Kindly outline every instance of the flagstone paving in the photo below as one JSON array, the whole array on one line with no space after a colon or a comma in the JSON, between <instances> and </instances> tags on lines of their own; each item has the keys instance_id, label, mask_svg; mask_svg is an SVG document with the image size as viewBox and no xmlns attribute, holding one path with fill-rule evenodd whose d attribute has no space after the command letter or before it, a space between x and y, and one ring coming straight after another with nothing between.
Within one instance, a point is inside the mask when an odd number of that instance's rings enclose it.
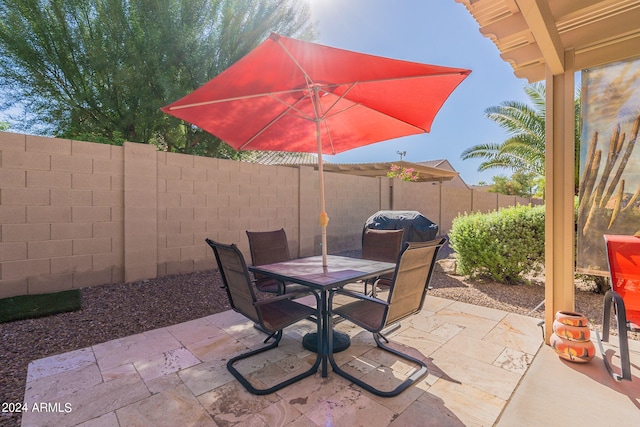
<instances>
[{"instance_id":1,"label":"flagstone paving","mask_svg":"<svg viewBox=\"0 0 640 427\"><path fill-rule=\"evenodd\" d=\"M564 375L579 376L580 392L610 398L607 405L598 398L601 410L611 411L611 405L623 412L615 425L624 426L626 417L634 413L636 423L640 414L640 348L634 348L634 382L621 385L606 377L601 358L579 367L561 360L543 342L538 319L428 296L423 311L402 323L402 327L389 335L393 344L425 360L429 367L428 376L395 398L384 398L372 395L331 372L326 379L317 374L267 396L252 396L227 372L226 363L231 356L262 345L265 336L244 317L231 311L95 345L91 347L34 361L29 365L25 396L29 411L22 415L23 426L250 426L434 426L549 425L554 423L536 424L536 417L548 417L545 404L558 412L574 406L576 400L559 405L557 386L564 383ZM316 357L301 346L302 335L315 329L312 322L302 322L287 329L279 347L238 363L237 368L257 384L268 385L309 367ZM411 374L412 366L376 348L371 335L346 321L335 327L351 335L352 343L349 349L336 355L336 360L355 374L385 388Z\"/></svg>"}]
</instances>

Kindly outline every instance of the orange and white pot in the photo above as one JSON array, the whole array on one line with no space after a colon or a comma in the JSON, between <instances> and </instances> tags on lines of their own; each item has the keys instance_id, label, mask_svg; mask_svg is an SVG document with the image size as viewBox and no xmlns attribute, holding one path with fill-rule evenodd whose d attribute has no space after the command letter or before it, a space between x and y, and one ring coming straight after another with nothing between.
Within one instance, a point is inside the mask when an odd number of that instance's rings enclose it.
<instances>
[{"instance_id":1,"label":"orange and white pot","mask_svg":"<svg viewBox=\"0 0 640 427\"><path fill-rule=\"evenodd\" d=\"M591 360L595 355L595 347L593 343L590 339L590 331L588 327L588 322L585 316L579 313L564 311L560 311L556 313L556 319L553 324L553 333L550 338L550 344L559 356L566 360L583 363Z\"/></svg>"}]
</instances>

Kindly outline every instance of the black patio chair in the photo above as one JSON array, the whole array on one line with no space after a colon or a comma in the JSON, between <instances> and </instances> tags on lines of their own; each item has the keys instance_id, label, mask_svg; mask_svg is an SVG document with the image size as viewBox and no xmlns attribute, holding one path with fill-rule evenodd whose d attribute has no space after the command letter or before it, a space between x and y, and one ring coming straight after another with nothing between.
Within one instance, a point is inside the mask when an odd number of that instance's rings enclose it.
<instances>
[{"instance_id":1,"label":"black patio chair","mask_svg":"<svg viewBox=\"0 0 640 427\"><path fill-rule=\"evenodd\" d=\"M258 266L291 260L288 242L285 230L282 228L278 230L268 231L246 231L253 265ZM304 290L304 286L288 283L269 277L257 274L255 276L255 285L258 290L270 293L283 294L288 291L293 292Z\"/></svg>"},{"instance_id":2,"label":"black patio chair","mask_svg":"<svg viewBox=\"0 0 640 427\"><path fill-rule=\"evenodd\" d=\"M319 352L311 368L295 376L270 387L262 389L254 387L247 378L240 373L234 366L236 362L277 347L283 336L283 329L311 316L320 317L319 309L320 305L317 293L313 292L288 293L260 301L257 300L249 273L243 256L235 244L227 245L218 243L206 238L206 242L213 250L219 269L232 309L248 318L269 334L264 343L274 338L274 342L266 346L235 356L227 362L227 369L251 394L262 395L272 393L316 373L321 360ZM316 299L316 308L299 303L292 299L312 293ZM321 340L320 322L316 322L318 342ZM317 342L318 348L321 348L321 343Z\"/></svg>"},{"instance_id":3,"label":"black patio chair","mask_svg":"<svg viewBox=\"0 0 640 427\"><path fill-rule=\"evenodd\" d=\"M384 300L362 294L341 289L331 291L329 297L329 312L333 315L338 315L372 333L378 347L420 366L416 371L394 389L389 391L380 390L340 368L333 357L332 336L328 338L329 350L329 360L335 372L373 394L384 397L392 397L399 394L412 384L427 374L427 367L424 362L386 345L381 341L390 342L381 332L385 328L419 312L423 306L439 248L445 243L446 239L441 239L428 242L416 242L406 243L400 253L387 298ZM338 307L333 307L333 299L336 294L350 297L355 300ZM328 328L331 334L332 328Z\"/></svg>"},{"instance_id":4,"label":"black patio chair","mask_svg":"<svg viewBox=\"0 0 640 427\"><path fill-rule=\"evenodd\" d=\"M404 229L394 230L380 230L364 228L362 235L362 259L395 263L402 248ZM368 293L367 288L371 285L371 295L375 297L376 293L378 287L387 288L391 285L393 275L391 274L373 278L364 281L364 294Z\"/></svg>"}]
</instances>

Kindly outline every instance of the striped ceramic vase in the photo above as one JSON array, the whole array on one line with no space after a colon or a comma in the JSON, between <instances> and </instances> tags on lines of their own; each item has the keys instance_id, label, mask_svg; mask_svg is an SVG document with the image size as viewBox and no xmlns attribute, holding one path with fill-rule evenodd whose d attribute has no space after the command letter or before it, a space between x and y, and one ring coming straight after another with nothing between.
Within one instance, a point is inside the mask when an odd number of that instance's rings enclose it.
<instances>
[{"instance_id":1,"label":"striped ceramic vase","mask_svg":"<svg viewBox=\"0 0 640 427\"><path fill-rule=\"evenodd\" d=\"M559 356L564 359L575 362L587 362L593 358L595 354L595 347L593 343L590 339L590 331L588 327L587 319L583 314L567 311L557 311L553 325L553 333L550 338L550 344Z\"/></svg>"}]
</instances>

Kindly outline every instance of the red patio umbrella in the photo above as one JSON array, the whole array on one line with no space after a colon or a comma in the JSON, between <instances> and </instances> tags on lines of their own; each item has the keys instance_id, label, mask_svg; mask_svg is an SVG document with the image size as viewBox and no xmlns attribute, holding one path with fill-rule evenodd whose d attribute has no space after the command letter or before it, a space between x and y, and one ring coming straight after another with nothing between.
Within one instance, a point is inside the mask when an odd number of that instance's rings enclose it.
<instances>
[{"instance_id":1,"label":"red patio umbrella","mask_svg":"<svg viewBox=\"0 0 640 427\"><path fill-rule=\"evenodd\" d=\"M215 135L237 150L261 150L299 152L317 152L320 186L323 265L326 265L326 226L329 221L325 211L322 154L335 154L354 148L407 135L429 132L433 119L445 101L453 91L469 74L470 70L415 63L353 52L289 38L272 33L268 39L216 77L188 95L163 108L164 112L191 123Z\"/></svg>"}]
</instances>

